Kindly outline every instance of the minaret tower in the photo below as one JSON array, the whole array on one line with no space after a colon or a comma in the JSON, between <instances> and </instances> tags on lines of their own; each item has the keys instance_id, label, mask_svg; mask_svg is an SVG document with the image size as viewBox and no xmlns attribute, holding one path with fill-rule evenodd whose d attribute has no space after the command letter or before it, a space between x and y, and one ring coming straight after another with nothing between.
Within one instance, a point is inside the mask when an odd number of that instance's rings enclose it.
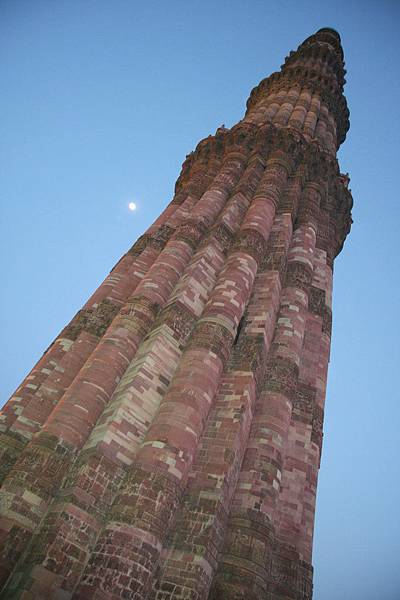
<instances>
[{"instance_id":1,"label":"minaret tower","mask_svg":"<svg viewBox=\"0 0 400 600\"><path fill-rule=\"evenodd\" d=\"M343 92L345 69L338 32L324 27L291 52L280 71L265 79L251 93L244 118L230 130L223 127L201 142L185 160L171 202L155 222L125 254L89 300L54 341L5 406L0 419L0 562L1 598L12 600L311 600L312 594L312 547L316 490L322 443L322 431L332 317L331 304L333 263L350 229L352 200L346 175L341 175L335 155L349 128L349 114Z\"/></svg>"}]
</instances>

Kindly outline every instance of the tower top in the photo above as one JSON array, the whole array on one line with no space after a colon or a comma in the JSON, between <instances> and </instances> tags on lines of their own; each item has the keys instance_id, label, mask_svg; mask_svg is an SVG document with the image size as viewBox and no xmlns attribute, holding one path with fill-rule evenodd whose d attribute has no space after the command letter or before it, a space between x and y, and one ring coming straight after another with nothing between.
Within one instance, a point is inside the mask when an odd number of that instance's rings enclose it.
<instances>
[{"instance_id":1,"label":"tower top","mask_svg":"<svg viewBox=\"0 0 400 600\"><path fill-rule=\"evenodd\" d=\"M315 35L317 36L321 36L321 34L326 36L330 36L331 38L335 39L338 44L340 45L341 43L341 39L340 35L337 30L334 29L329 27L325 27L318 30Z\"/></svg>"},{"instance_id":2,"label":"tower top","mask_svg":"<svg viewBox=\"0 0 400 600\"><path fill-rule=\"evenodd\" d=\"M339 34L335 29L326 27L320 29L314 34L309 37L302 43L300 47L310 43L319 42L330 45L337 53L343 62L344 56L343 50L341 44L341 38Z\"/></svg>"},{"instance_id":3,"label":"tower top","mask_svg":"<svg viewBox=\"0 0 400 600\"><path fill-rule=\"evenodd\" d=\"M281 90L297 89L302 90L308 90L320 100L334 120L336 131L336 149L342 144L349 128L349 112L343 90L346 82L345 77L346 72L340 35L336 30L326 27L319 30L304 40L295 51L291 51L285 59L280 71L273 73L252 90L247 103L247 113L271 94Z\"/></svg>"}]
</instances>

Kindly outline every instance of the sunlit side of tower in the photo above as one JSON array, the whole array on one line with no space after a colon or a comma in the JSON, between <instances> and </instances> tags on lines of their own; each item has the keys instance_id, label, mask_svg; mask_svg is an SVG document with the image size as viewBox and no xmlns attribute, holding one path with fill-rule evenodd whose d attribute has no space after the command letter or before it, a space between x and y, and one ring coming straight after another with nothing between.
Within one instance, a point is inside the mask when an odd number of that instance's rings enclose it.
<instances>
[{"instance_id":1,"label":"sunlit side of tower","mask_svg":"<svg viewBox=\"0 0 400 600\"><path fill-rule=\"evenodd\" d=\"M288 55L282 68L252 89L244 118L230 130L223 127L200 143L184 162L172 201L156 221L125 254L90 299L54 341L5 406L0 418L0 563L1 599L111 600L310 600L312 596L312 547L317 480L321 454L324 405L331 336L332 268L350 228L352 200L346 175L341 175L335 155L349 128L348 111L343 92L345 70L339 34L331 29L321 29Z\"/></svg>"}]
</instances>

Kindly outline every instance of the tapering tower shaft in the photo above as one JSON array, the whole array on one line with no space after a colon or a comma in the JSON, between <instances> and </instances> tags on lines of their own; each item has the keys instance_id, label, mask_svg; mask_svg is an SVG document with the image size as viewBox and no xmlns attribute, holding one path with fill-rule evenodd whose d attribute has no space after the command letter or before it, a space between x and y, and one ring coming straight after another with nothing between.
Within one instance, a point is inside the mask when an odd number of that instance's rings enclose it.
<instances>
[{"instance_id":1,"label":"tapering tower shaft","mask_svg":"<svg viewBox=\"0 0 400 600\"><path fill-rule=\"evenodd\" d=\"M323 416L331 327L332 266L350 229L352 200L347 177L340 174L336 153L350 125L343 90L345 70L339 34L324 28L303 42L286 60L281 70L261 82L251 93L244 118L230 130L223 127L200 143L184 162L171 204L117 265L69 325L62 332L7 403L1 417L2 486L0 490L0 576L4 599L187 600L310 600L312 596L312 545L316 488L321 453Z\"/></svg>"}]
</instances>

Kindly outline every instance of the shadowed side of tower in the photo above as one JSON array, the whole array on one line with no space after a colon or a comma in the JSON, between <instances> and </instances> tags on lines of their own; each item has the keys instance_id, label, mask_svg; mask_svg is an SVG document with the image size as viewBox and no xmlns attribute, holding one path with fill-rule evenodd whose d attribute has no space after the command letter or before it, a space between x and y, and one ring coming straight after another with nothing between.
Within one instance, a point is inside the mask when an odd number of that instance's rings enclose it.
<instances>
[{"instance_id":1,"label":"shadowed side of tower","mask_svg":"<svg viewBox=\"0 0 400 600\"><path fill-rule=\"evenodd\" d=\"M312 539L332 317L331 304L333 262L350 230L352 201L347 177L340 174L335 153L349 130L348 111L343 92L345 71L340 36L326 27L309 38L287 57L280 71L263 80L251 93L244 118L230 130L223 127L200 143L185 161L171 202L159 218L127 252L78 314L56 339L5 406L1 415L0 572L3 599L23 599L248 600L304 600L312 598Z\"/></svg>"}]
</instances>

